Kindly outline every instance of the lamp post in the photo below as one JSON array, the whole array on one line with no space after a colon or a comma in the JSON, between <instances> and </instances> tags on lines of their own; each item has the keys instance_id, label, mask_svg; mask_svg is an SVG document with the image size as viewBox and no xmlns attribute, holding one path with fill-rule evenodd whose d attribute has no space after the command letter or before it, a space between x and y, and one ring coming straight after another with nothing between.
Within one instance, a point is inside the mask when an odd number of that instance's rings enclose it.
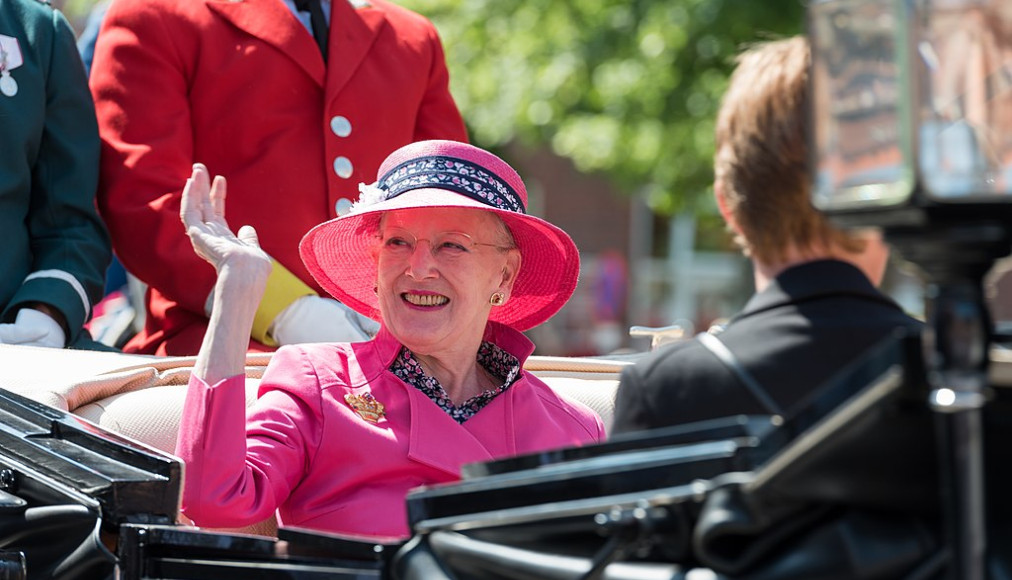
<instances>
[{"instance_id":1,"label":"lamp post","mask_svg":"<svg viewBox=\"0 0 1012 580\"><path fill-rule=\"evenodd\" d=\"M843 226L881 228L890 244L906 259L920 266L928 283L928 322L924 338L928 368L927 404L936 413L947 543L950 552L949 577L965 580L983 579L987 540L981 412L988 399L987 371L992 325L982 294L982 279L996 259L1009 253L1012 242L1012 6L1004 0L815 0L809 4L809 34L812 44L812 103L813 203Z\"/></svg>"}]
</instances>

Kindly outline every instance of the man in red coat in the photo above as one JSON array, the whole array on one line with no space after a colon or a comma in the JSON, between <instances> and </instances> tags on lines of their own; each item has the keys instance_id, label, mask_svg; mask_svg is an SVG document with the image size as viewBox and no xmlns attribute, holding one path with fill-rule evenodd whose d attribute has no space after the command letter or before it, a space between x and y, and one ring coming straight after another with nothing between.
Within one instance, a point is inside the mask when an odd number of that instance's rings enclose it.
<instances>
[{"instance_id":1,"label":"man in red coat","mask_svg":"<svg viewBox=\"0 0 1012 580\"><path fill-rule=\"evenodd\" d=\"M358 196L358 184L371 181L385 155L407 143L432 138L467 140L464 124L450 94L443 50L435 28L423 17L383 0L325 0L312 10L288 0L118 0L111 5L97 43L91 79L103 145L98 206L112 234L114 250L128 270L148 285L145 328L125 346L128 352L173 355L196 354L205 330L215 271L194 253L178 222L181 191L196 161L229 180L228 222L256 226L262 246L274 260L274 269L252 333L251 351L290 343L367 338L368 323L334 300L316 295L321 292L298 258L298 241L312 226L332 218ZM327 32L314 38L312 22L329 23Z\"/></svg>"}]
</instances>

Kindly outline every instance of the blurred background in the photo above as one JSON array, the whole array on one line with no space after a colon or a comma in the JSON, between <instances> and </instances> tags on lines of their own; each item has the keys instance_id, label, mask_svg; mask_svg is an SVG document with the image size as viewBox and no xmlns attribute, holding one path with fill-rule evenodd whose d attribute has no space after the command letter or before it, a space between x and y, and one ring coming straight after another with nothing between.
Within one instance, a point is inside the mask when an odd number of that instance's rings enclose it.
<instances>
[{"instance_id":1,"label":"blurred background","mask_svg":"<svg viewBox=\"0 0 1012 580\"><path fill-rule=\"evenodd\" d=\"M748 43L800 33L804 28L804 4L798 0L487 0L400 0L396 2L429 17L440 30L451 73L451 88L475 144L494 151L516 167L525 180L530 194L530 211L566 229L581 250L581 279L574 297L553 320L529 332L542 355L578 356L649 350L649 339L629 337L628 327L682 325L689 336L738 311L753 291L751 268L730 241L712 198L713 122L736 54ZM887 275L884 288L914 316L923 315L922 284L913 269L895 260ZM80 34L96 0L53 0Z\"/></svg>"}]
</instances>

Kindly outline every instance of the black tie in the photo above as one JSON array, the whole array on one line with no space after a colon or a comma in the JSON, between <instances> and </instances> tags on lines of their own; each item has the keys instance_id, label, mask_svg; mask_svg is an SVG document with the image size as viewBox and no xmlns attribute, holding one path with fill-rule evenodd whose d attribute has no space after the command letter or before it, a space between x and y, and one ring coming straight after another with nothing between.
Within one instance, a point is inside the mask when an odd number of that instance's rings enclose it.
<instances>
[{"instance_id":1,"label":"black tie","mask_svg":"<svg viewBox=\"0 0 1012 580\"><path fill-rule=\"evenodd\" d=\"M321 5L321 0L295 0L295 5L298 11L303 12L308 12L310 16L311 26L313 30L313 35L321 51L324 60L326 63L328 50L328 25L325 19Z\"/></svg>"}]
</instances>

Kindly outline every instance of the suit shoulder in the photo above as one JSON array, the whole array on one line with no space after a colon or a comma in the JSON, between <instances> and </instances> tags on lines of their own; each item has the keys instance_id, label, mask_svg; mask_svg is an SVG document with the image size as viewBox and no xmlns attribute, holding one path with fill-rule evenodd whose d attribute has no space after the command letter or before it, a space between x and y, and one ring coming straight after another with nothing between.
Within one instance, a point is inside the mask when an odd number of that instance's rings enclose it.
<instances>
[{"instance_id":1,"label":"suit shoulder","mask_svg":"<svg viewBox=\"0 0 1012 580\"><path fill-rule=\"evenodd\" d=\"M21 26L28 30L36 31L40 29L53 29L54 19L58 13L49 3L38 0L14 0L10 2L0 2L0 22L8 21L19 22Z\"/></svg>"},{"instance_id":2,"label":"suit shoulder","mask_svg":"<svg viewBox=\"0 0 1012 580\"><path fill-rule=\"evenodd\" d=\"M271 365L276 364L300 368L307 376L311 375L321 389L340 388L351 388L364 385L373 379L378 369L385 368L381 365L369 364L363 365L364 360L374 361L376 355L375 344L371 341L356 343L311 343L283 346L272 356ZM364 374L371 373L371 377Z\"/></svg>"},{"instance_id":3,"label":"suit shoulder","mask_svg":"<svg viewBox=\"0 0 1012 580\"><path fill-rule=\"evenodd\" d=\"M75 34L69 22L62 12L46 3L35 0L0 0L0 35L14 37L18 42L18 49L25 55L32 54L34 59L40 62L43 68L48 68L54 54L62 54L70 49L76 53Z\"/></svg>"},{"instance_id":4,"label":"suit shoulder","mask_svg":"<svg viewBox=\"0 0 1012 580\"><path fill-rule=\"evenodd\" d=\"M435 30L434 25L424 16L407 8L386 0L349 0L356 9L370 8L383 11L390 23L396 27L402 27L421 28Z\"/></svg>"},{"instance_id":5,"label":"suit shoulder","mask_svg":"<svg viewBox=\"0 0 1012 580\"><path fill-rule=\"evenodd\" d=\"M339 365L344 366L353 353L350 343L306 343L302 344L287 345L280 347L271 358L271 364L284 362L290 364L301 360L301 364L305 364L317 368L320 361L333 361Z\"/></svg>"},{"instance_id":6,"label":"suit shoulder","mask_svg":"<svg viewBox=\"0 0 1012 580\"><path fill-rule=\"evenodd\" d=\"M585 427L598 422L598 415L591 407L584 403L561 395L540 379L528 374L527 379L527 384L532 391L545 405L560 410L566 415Z\"/></svg>"},{"instance_id":7,"label":"suit shoulder","mask_svg":"<svg viewBox=\"0 0 1012 580\"><path fill-rule=\"evenodd\" d=\"M115 22L119 25L130 27L151 26L157 22L167 23L175 33L190 28L200 29L218 24L221 20L216 17L211 3L200 0L117 0L109 5L103 20Z\"/></svg>"},{"instance_id":8,"label":"suit shoulder","mask_svg":"<svg viewBox=\"0 0 1012 580\"><path fill-rule=\"evenodd\" d=\"M27 18L40 18L44 20L52 18L53 14L56 10L48 0L12 0L8 2L1 3L5 10L17 14L22 15Z\"/></svg>"},{"instance_id":9,"label":"suit shoulder","mask_svg":"<svg viewBox=\"0 0 1012 580\"><path fill-rule=\"evenodd\" d=\"M645 379L657 374L669 375L675 372L689 368L702 358L708 356L708 352L696 339L691 339L665 345L647 355L634 364L623 369L623 373L634 373Z\"/></svg>"},{"instance_id":10,"label":"suit shoulder","mask_svg":"<svg viewBox=\"0 0 1012 580\"><path fill-rule=\"evenodd\" d=\"M525 373L525 380L528 387L540 400L559 406L566 406L572 404L571 400L564 397L558 393L545 382L541 379L529 373Z\"/></svg>"}]
</instances>

